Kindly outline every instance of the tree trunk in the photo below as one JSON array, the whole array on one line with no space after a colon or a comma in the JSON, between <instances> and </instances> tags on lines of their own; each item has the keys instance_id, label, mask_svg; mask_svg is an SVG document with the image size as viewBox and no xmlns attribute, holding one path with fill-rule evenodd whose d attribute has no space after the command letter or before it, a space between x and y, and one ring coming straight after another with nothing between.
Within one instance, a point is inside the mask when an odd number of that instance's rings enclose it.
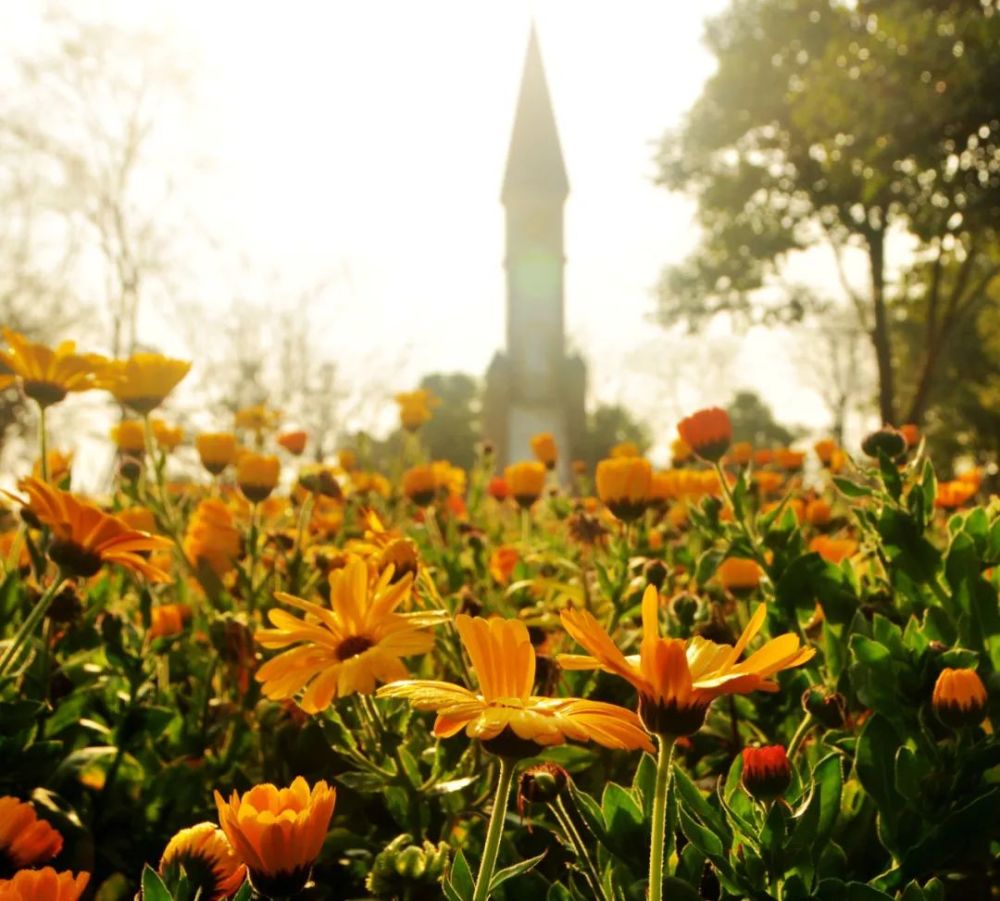
<instances>
[{"instance_id":1,"label":"tree trunk","mask_svg":"<svg viewBox=\"0 0 1000 901\"><path fill-rule=\"evenodd\" d=\"M884 233L880 230L870 232L867 236L871 274L873 314L873 327L870 333L875 353L878 371L879 387L879 411L883 423L893 424L895 417L895 391L889 327L885 297Z\"/></svg>"}]
</instances>

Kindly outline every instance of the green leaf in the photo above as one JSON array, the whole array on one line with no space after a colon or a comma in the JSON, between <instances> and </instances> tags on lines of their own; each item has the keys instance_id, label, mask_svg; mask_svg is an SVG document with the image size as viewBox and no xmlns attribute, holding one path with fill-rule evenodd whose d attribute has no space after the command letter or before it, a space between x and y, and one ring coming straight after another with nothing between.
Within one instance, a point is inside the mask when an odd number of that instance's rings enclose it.
<instances>
[{"instance_id":1,"label":"green leaf","mask_svg":"<svg viewBox=\"0 0 1000 901\"><path fill-rule=\"evenodd\" d=\"M895 770L894 785L899 794L910 801L917 802L924 794L926 790L924 780L930 770L929 762L922 756L918 756L910 746L903 745L898 749L895 759Z\"/></svg>"},{"instance_id":2,"label":"green leaf","mask_svg":"<svg viewBox=\"0 0 1000 901\"><path fill-rule=\"evenodd\" d=\"M244 881L237 893L232 897L231 901L251 901L252 895L252 890L249 881Z\"/></svg>"},{"instance_id":3,"label":"green leaf","mask_svg":"<svg viewBox=\"0 0 1000 901\"><path fill-rule=\"evenodd\" d=\"M679 813L680 826L682 831L689 841L703 853L717 863L725 858L725 850L721 841L715 833L700 824L681 806Z\"/></svg>"},{"instance_id":4,"label":"green leaf","mask_svg":"<svg viewBox=\"0 0 1000 901\"><path fill-rule=\"evenodd\" d=\"M650 754L643 754L641 758L633 779L632 790L633 795L640 803L644 818L648 820L651 816L655 792L656 774L656 761Z\"/></svg>"},{"instance_id":5,"label":"green leaf","mask_svg":"<svg viewBox=\"0 0 1000 901\"><path fill-rule=\"evenodd\" d=\"M546 901L574 901L574 897L568 888L559 882L555 882L550 885L546 895Z\"/></svg>"},{"instance_id":6,"label":"green leaf","mask_svg":"<svg viewBox=\"0 0 1000 901\"><path fill-rule=\"evenodd\" d=\"M171 894L156 871L147 864L143 870L141 879L142 893L143 901L174 901Z\"/></svg>"},{"instance_id":7,"label":"green leaf","mask_svg":"<svg viewBox=\"0 0 1000 901\"><path fill-rule=\"evenodd\" d=\"M498 886L510 879L527 872L534 868L546 855L547 851L542 853L532 858L517 863L502 869L494 872L493 878L491 879L489 891L491 895Z\"/></svg>"},{"instance_id":8,"label":"green leaf","mask_svg":"<svg viewBox=\"0 0 1000 901\"><path fill-rule=\"evenodd\" d=\"M864 486L842 477L834 477L833 480L838 490L846 496L852 498L869 497L875 493L870 487Z\"/></svg>"},{"instance_id":9,"label":"green leaf","mask_svg":"<svg viewBox=\"0 0 1000 901\"><path fill-rule=\"evenodd\" d=\"M857 743L855 767L860 781L877 806L881 825L880 836L889 851L895 853L896 822L904 815L904 800L895 787L894 758L901 741L895 729L887 718L877 712L865 723Z\"/></svg>"},{"instance_id":10,"label":"green leaf","mask_svg":"<svg viewBox=\"0 0 1000 901\"><path fill-rule=\"evenodd\" d=\"M453 860L450 877L444 884L445 890L452 901L471 901L475 891L475 883L470 868L461 849L456 852Z\"/></svg>"},{"instance_id":11,"label":"green leaf","mask_svg":"<svg viewBox=\"0 0 1000 901\"><path fill-rule=\"evenodd\" d=\"M686 811L695 816L718 836L725 836L728 845L729 831L721 813L712 807L706 798L690 779L681 766L673 765L673 779L677 787L681 811Z\"/></svg>"},{"instance_id":12,"label":"green leaf","mask_svg":"<svg viewBox=\"0 0 1000 901\"><path fill-rule=\"evenodd\" d=\"M672 876L666 876L663 881L663 892L662 897L673 901L701 901L702 897L699 891L698 891L687 882L679 878Z\"/></svg>"}]
</instances>

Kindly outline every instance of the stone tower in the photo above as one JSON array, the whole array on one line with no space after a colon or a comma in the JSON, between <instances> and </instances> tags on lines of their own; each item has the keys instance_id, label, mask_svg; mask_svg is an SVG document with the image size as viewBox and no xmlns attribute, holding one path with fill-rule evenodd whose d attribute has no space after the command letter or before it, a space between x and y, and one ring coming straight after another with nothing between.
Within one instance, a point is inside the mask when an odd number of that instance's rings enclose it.
<instances>
[{"instance_id":1,"label":"stone tower","mask_svg":"<svg viewBox=\"0 0 1000 901\"><path fill-rule=\"evenodd\" d=\"M499 465L532 457L528 440L539 431L553 432L560 450L560 472L563 477L585 430L584 398L586 374L582 358L566 355L564 321L564 247L563 208L570 190L535 27L531 28L501 194L506 217L506 276L507 284L506 351L497 352L488 370L483 418L485 435L495 444Z\"/></svg>"}]
</instances>

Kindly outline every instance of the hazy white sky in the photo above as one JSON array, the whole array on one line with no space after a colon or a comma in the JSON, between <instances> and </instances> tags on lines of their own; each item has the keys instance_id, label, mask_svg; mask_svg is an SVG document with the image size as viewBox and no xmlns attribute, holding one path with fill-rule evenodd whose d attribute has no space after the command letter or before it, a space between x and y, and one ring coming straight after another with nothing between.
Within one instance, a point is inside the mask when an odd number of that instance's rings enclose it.
<instances>
[{"instance_id":1,"label":"hazy white sky","mask_svg":"<svg viewBox=\"0 0 1000 901\"><path fill-rule=\"evenodd\" d=\"M462 370L480 375L504 339L503 216L499 193L529 24L537 25L571 185L566 214L566 309L570 343L587 356L594 399L625 402L652 421L659 446L671 440L677 415L703 403L725 402L734 386L758 388L786 420L821 428L829 419L817 396L796 374L788 355L788 335L731 336L723 324L712 329L713 337L673 337L651 323L653 289L663 265L683 257L695 243L691 203L653 185L655 142L695 100L714 63L700 43L704 17L725 7L725 0L678 3L661 0L324 0L277 2L131 0L116 15L172 36L189 53L196 73L188 138L208 163L201 176L177 187L196 224L229 254L198 286L206 309L222 310L246 287L246 273L236 276L235 258L251 259L254 271L279 272L281 284L304 286L332 274L321 340L346 376L362 372L372 359L391 360L402 388L429 371ZM154 345L170 310L155 310L145 318L143 340Z\"/></svg>"}]
</instances>

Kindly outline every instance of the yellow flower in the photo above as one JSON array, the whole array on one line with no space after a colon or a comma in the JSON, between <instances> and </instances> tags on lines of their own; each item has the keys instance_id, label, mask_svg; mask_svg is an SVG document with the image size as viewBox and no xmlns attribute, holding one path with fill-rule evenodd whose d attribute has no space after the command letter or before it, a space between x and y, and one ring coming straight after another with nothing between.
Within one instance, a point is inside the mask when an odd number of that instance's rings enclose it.
<instances>
[{"instance_id":1,"label":"yellow flower","mask_svg":"<svg viewBox=\"0 0 1000 901\"><path fill-rule=\"evenodd\" d=\"M50 483L64 489L68 488L71 480L71 471L73 459L73 452L65 453L58 450L52 450L47 452L47 466ZM41 460L37 459L32 466L32 476L39 479L42 477Z\"/></svg>"},{"instance_id":2,"label":"yellow flower","mask_svg":"<svg viewBox=\"0 0 1000 901\"><path fill-rule=\"evenodd\" d=\"M835 453L839 450L837 443L831 439L821 439L814 444L813 448L821 464L825 467L831 466Z\"/></svg>"},{"instance_id":3,"label":"yellow flower","mask_svg":"<svg viewBox=\"0 0 1000 901\"><path fill-rule=\"evenodd\" d=\"M277 485L280 474L280 462L276 456L247 452L238 457L236 480L243 495L252 503L259 503L267 499Z\"/></svg>"},{"instance_id":4,"label":"yellow flower","mask_svg":"<svg viewBox=\"0 0 1000 901\"><path fill-rule=\"evenodd\" d=\"M177 603L155 605L151 610L151 623L148 635L150 639L173 636L181 633L192 616L192 610L189 605Z\"/></svg>"},{"instance_id":5,"label":"yellow flower","mask_svg":"<svg viewBox=\"0 0 1000 901\"><path fill-rule=\"evenodd\" d=\"M725 590L747 591L754 589L758 586L764 571L754 559L731 557L724 560L717 569L717 575L719 582Z\"/></svg>"},{"instance_id":6,"label":"yellow flower","mask_svg":"<svg viewBox=\"0 0 1000 901\"><path fill-rule=\"evenodd\" d=\"M179 879L181 868L185 872L193 893L201 892L200 897L208 901L227 898L236 893L246 878L246 868L234 851L224 832L212 823L204 822L181 830L171 838L164 851L159 864L159 872L170 885Z\"/></svg>"},{"instance_id":7,"label":"yellow flower","mask_svg":"<svg viewBox=\"0 0 1000 901\"><path fill-rule=\"evenodd\" d=\"M147 414L160 405L190 370L191 363L155 353L135 353L126 360L110 361L102 378L103 384L119 402L141 414Z\"/></svg>"},{"instance_id":8,"label":"yellow flower","mask_svg":"<svg viewBox=\"0 0 1000 901\"><path fill-rule=\"evenodd\" d=\"M136 506L119 510L115 515L123 522L131 528L136 530L153 534L157 533L157 525L155 516L149 508L140 506Z\"/></svg>"},{"instance_id":9,"label":"yellow flower","mask_svg":"<svg viewBox=\"0 0 1000 901\"><path fill-rule=\"evenodd\" d=\"M557 449L555 440L553 435L547 432L537 434L530 439L530 446L537 460L550 470L555 467L557 460Z\"/></svg>"},{"instance_id":10,"label":"yellow flower","mask_svg":"<svg viewBox=\"0 0 1000 901\"><path fill-rule=\"evenodd\" d=\"M641 455L638 447L634 442L628 441L616 443L610 450L609 455L610 458L628 457L637 457Z\"/></svg>"},{"instance_id":11,"label":"yellow flower","mask_svg":"<svg viewBox=\"0 0 1000 901\"><path fill-rule=\"evenodd\" d=\"M267 897L282 898L297 897L308 882L312 867L322 848L334 809L337 791L321 780L311 790L303 777L296 777L289 788L280 789L269 783L255 786L241 797L234 791L227 802L217 790L214 794L220 826L237 854L247 866L251 883L257 891Z\"/></svg>"},{"instance_id":12,"label":"yellow flower","mask_svg":"<svg viewBox=\"0 0 1000 901\"><path fill-rule=\"evenodd\" d=\"M270 431L276 428L281 419L282 413L263 404L254 404L236 412L234 420L235 428L252 431L259 435L266 431Z\"/></svg>"},{"instance_id":13,"label":"yellow flower","mask_svg":"<svg viewBox=\"0 0 1000 901\"><path fill-rule=\"evenodd\" d=\"M399 408L400 421L403 428L408 431L414 432L431 419L433 408L440 404L440 400L431 392L426 389L419 389L411 392L405 392L397 394L394 399Z\"/></svg>"},{"instance_id":14,"label":"yellow flower","mask_svg":"<svg viewBox=\"0 0 1000 901\"><path fill-rule=\"evenodd\" d=\"M659 598L655 588L648 585L642 600L643 636L638 657L625 657L604 629L590 613L582 610L567 610L560 613L564 627L593 656L559 655L559 664L568 669L603 669L627 680L638 690L640 715L647 728L655 734L673 737L692 734L702 727L710 702L720 695L748 693L757 690L776 691L778 685L768 677L782 670L803 664L814 656L814 649L801 647L797 636L789 633L773 638L743 662L739 658L763 625L766 615L765 605L759 605L735 646L721 645L697 635L688 642L681 639L660 638L658 622Z\"/></svg>"},{"instance_id":15,"label":"yellow flower","mask_svg":"<svg viewBox=\"0 0 1000 901\"><path fill-rule=\"evenodd\" d=\"M986 689L980 677L972 668L946 668L941 671L933 690L932 703L935 711L943 723L954 728L976 725L981 722L985 714L988 697Z\"/></svg>"},{"instance_id":16,"label":"yellow flower","mask_svg":"<svg viewBox=\"0 0 1000 901\"><path fill-rule=\"evenodd\" d=\"M519 506L526 509L533 505L541 495L544 489L546 477L546 470L544 464L536 461L525 461L509 465L505 468L504 477L511 495L514 497Z\"/></svg>"},{"instance_id":17,"label":"yellow flower","mask_svg":"<svg viewBox=\"0 0 1000 901\"><path fill-rule=\"evenodd\" d=\"M693 450L689 444L681 438L677 437L671 444L671 461L673 466L676 467L690 460L693 454Z\"/></svg>"},{"instance_id":18,"label":"yellow flower","mask_svg":"<svg viewBox=\"0 0 1000 901\"><path fill-rule=\"evenodd\" d=\"M832 517L832 509L829 503L825 500L821 498L816 498L811 500L805 505L804 514L804 518L810 525L817 526L823 526L828 524Z\"/></svg>"},{"instance_id":19,"label":"yellow flower","mask_svg":"<svg viewBox=\"0 0 1000 901\"><path fill-rule=\"evenodd\" d=\"M233 433L227 432L223 433L203 433L198 435L195 442L201 463L207 471L214 475L219 475L236 460L238 448L236 438Z\"/></svg>"},{"instance_id":20,"label":"yellow flower","mask_svg":"<svg viewBox=\"0 0 1000 901\"><path fill-rule=\"evenodd\" d=\"M71 871L67 871L58 873L49 866L39 870L21 870L8 880L0 880L0 901L78 901L89 881L89 873L80 873L74 877Z\"/></svg>"},{"instance_id":21,"label":"yellow flower","mask_svg":"<svg viewBox=\"0 0 1000 901\"><path fill-rule=\"evenodd\" d=\"M241 555L241 535L235 524L232 512L222 501L215 499L206 499L201 501L191 517L184 538L183 547L185 555L196 568L202 565L206 566L220 578L233 569L235 562Z\"/></svg>"},{"instance_id":22,"label":"yellow flower","mask_svg":"<svg viewBox=\"0 0 1000 901\"><path fill-rule=\"evenodd\" d=\"M153 419L151 424L156 443L166 452L171 452L183 442L184 438L184 430L179 426L170 425L161 419Z\"/></svg>"},{"instance_id":23,"label":"yellow flower","mask_svg":"<svg viewBox=\"0 0 1000 901\"><path fill-rule=\"evenodd\" d=\"M170 540L132 529L123 521L81 501L72 494L58 490L37 479L28 478L19 483L19 488L28 494L29 502L21 501L40 522L52 529L52 540L49 547L49 557L68 574L85 578L95 575L105 563L116 564L160 583L173 581L169 575L140 556L141 552L170 547Z\"/></svg>"},{"instance_id":24,"label":"yellow flower","mask_svg":"<svg viewBox=\"0 0 1000 901\"><path fill-rule=\"evenodd\" d=\"M437 614L400 614L393 611L411 595L412 574L392 584L392 569L387 569L370 585L368 566L361 558L352 556L344 567L331 572L329 608L279 591L274 597L306 613L302 619L276 607L269 610L268 619L275 628L257 630L256 640L267 649L290 648L267 662L256 672L264 694L274 700L292 698L305 689L299 704L309 714L326 709L334 699L356 693L371 694L377 684L407 677L408 673L401 658L427 652L434 644L434 636L421 628L437 620Z\"/></svg>"},{"instance_id":25,"label":"yellow flower","mask_svg":"<svg viewBox=\"0 0 1000 901\"><path fill-rule=\"evenodd\" d=\"M62 836L46 821L38 818L33 805L10 796L2 796L0 800L0 876L24 868L36 866L53 858L61 851L63 844Z\"/></svg>"},{"instance_id":26,"label":"yellow flower","mask_svg":"<svg viewBox=\"0 0 1000 901\"><path fill-rule=\"evenodd\" d=\"M69 392L85 391L99 386L97 379L108 362L105 358L94 354L79 355L75 351L75 343L71 341L62 342L53 349L39 343L32 342L5 326L3 335L9 346L9 350L0 350L0 366L7 372L2 377L5 383L0 388L9 385L11 376L19 377L26 395L44 408L63 400Z\"/></svg>"},{"instance_id":27,"label":"yellow flower","mask_svg":"<svg viewBox=\"0 0 1000 901\"><path fill-rule=\"evenodd\" d=\"M419 465L409 469L402 475L402 488L404 495L416 505L422 507L429 505L434 499L438 485L435 471L431 465Z\"/></svg>"},{"instance_id":28,"label":"yellow flower","mask_svg":"<svg viewBox=\"0 0 1000 901\"><path fill-rule=\"evenodd\" d=\"M379 689L378 696L405 698L417 709L437 711L433 734L449 738L464 729L468 736L482 741L486 750L507 757L532 756L543 747L563 744L566 740L593 741L610 748L652 750L652 745L634 713L611 704L575 698L551 698L532 695L537 660L525 625L521 620L486 619L459 614L454 620L479 682L479 692L446 682L422 680L397 681Z\"/></svg>"},{"instance_id":29,"label":"yellow flower","mask_svg":"<svg viewBox=\"0 0 1000 901\"><path fill-rule=\"evenodd\" d=\"M143 422L136 420L124 420L112 427L110 435L119 451L126 454L141 456L145 451L145 428Z\"/></svg>"},{"instance_id":30,"label":"yellow flower","mask_svg":"<svg viewBox=\"0 0 1000 901\"><path fill-rule=\"evenodd\" d=\"M637 457L621 457L599 461L596 471L596 485L598 495L611 512L620 520L629 521L637 518L645 511L650 500L650 489L652 474L650 463L645 459Z\"/></svg>"},{"instance_id":31,"label":"yellow flower","mask_svg":"<svg viewBox=\"0 0 1000 901\"><path fill-rule=\"evenodd\" d=\"M341 469L348 473L352 472L357 468L358 462L356 453L352 450L346 449L338 451L337 457L339 465Z\"/></svg>"}]
</instances>

